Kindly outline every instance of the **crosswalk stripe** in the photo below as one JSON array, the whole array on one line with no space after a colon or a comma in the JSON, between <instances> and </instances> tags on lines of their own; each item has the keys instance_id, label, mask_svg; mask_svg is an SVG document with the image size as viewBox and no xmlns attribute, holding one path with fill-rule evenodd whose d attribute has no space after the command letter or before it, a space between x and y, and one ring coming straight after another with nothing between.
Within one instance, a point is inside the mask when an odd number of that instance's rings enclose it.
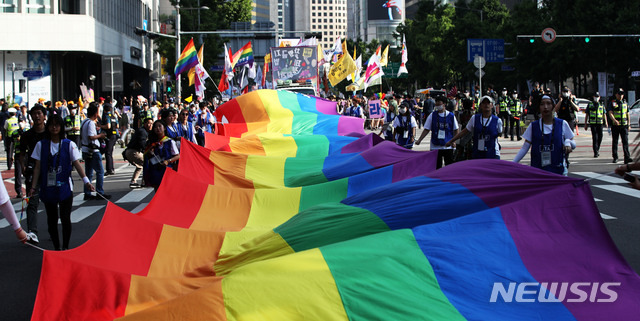
<instances>
[{"instance_id":1,"label":"crosswalk stripe","mask_svg":"<svg viewBox=\"0 0 640 321\"><path fill-rule=\"evenodd\" d=\"M79 193L79 194L73 197L73 201L72 206L78 206L82 205L85 201L84 200L84 193Z\"/></svg>"},{"instance_id":2,"label":"crosswalk stripe","mask_svg":"<svg viewBox=\"0 0 640 321\"><path fill-rule=\"evenodd\" d=\"M151 188L142 188L140 189L136 189L129 192L126 195L115 202L117 204L131 202L138 202L140 201L149 195L154 190Z\"/></svg>"},{"instance_id":3,"label":"crosswalk stripe","mask_svg":"<svg viewBox=\"0 0 640 321\"><path fill-rule=\"evenodd\" d=\"M640 190L635 189L618 185L593 185L593 187L597 187L603 189L619 193L628 196L634 197L636 198L640 198Z\"/></svg>"},{"instance_id":4,"label":"crosswalk stripe","mask_svg":"<svg viewBox=\"0 0 640 321\"><path fill-rule=\"evenodd\" d=\"M135 208L130 212L136 214L138 213L146 207L149 203L142 203L140 204Z\"/></svg>"},{"instance_id":5,"label":"crosswalk stripe","mask_svg":"<svg viewBox=\"0 0 640 321\"><path fill-rule=\"evenodd\" d=\"M601 215L602 219L608 220L613 219L618 219L615 217L611 216L601 213L600 212L600 217Z\"/></svg>"},{"instance_id":6,"label":"crosswalk stripe","mask_svg":"<svg viewBox=\"0 0 640 321\"><path fill-rule=\"evenodd\" d=\"M101 205L97 206L85 206L78 208L71 213L71 222L73 223L77 223L81 221L90 216L96 212L102 209L106 205Z\"/></svg>"},{"instance_id":7,"label":"crosswalk stripe","mask_svg":"<svg viewBox=\"0 0 640 321\"><path fill-rule=\"evenodd\" d=\"M603 200L596 198L594 198L594 201L598 202L602 202Z\"/></svg>"},{"instance_id":8,"label":"crosswalk stripe","mask_svg":"<svg viewBox=\"0 0 640 321\"><path fill-rule=\"evenodd\" d=\"M619 184L626 183L626 181L620 178L607 175L603 175L598 173L592 172L570 172L573 174L579 175L581 176L590 178L594 178L594 180L601 181L614 184Z\"/></svg>"}]
</instances>

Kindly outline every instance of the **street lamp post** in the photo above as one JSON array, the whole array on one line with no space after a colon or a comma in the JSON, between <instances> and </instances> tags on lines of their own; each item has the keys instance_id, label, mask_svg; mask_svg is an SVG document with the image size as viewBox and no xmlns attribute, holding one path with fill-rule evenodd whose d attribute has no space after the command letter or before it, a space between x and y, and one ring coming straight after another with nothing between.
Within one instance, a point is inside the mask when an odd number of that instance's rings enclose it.
<instances>
[{"instance_id":1,"label":"street lamp post","mask_svg":"<svg viewBox=\"0 0 640 321\"><path fill-rule=\"evenodd\" d=\"M176 65L177 63L181 53L180 30L180 0L177 0L177 3L175 7L176 9ZM178 98L178 102L180 102L181 94L181 78L179 73L176 77L176 97Z\"/></svg>"}]
</instances>

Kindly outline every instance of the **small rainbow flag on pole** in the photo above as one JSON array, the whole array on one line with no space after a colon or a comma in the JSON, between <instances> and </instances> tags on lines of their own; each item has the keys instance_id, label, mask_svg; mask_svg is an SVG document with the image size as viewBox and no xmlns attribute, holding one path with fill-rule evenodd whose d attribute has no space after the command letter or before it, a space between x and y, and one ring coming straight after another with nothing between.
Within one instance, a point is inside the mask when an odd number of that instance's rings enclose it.
<instances>
[{"instance_id":1,"label":"small rainbow flag on pole","mask_svg":"<svg viewBox=\"0 0 640 321\"><path fill-rule=\"evenodd\" d=\"M176 63L175 69L174 70L174 74L177 75L194 67L198 64L198 59L196 50L193 41L193 37L183 50L179 58Z\"/></svg>"},{"instance_id":2,"label":"small rainbow flag on pole","mask_svg":"<svg viewBox=\"0 0 640 321\"><path fill-rule=\"evenodd\" d=\"M246 65L252 66L254 61L253 51L252 49L251 42L249 42L246 44L240 49L235 53L233 55L233 61L232 63L234 68L237 67L241 66Z\"/></svg>"}]
</instances>

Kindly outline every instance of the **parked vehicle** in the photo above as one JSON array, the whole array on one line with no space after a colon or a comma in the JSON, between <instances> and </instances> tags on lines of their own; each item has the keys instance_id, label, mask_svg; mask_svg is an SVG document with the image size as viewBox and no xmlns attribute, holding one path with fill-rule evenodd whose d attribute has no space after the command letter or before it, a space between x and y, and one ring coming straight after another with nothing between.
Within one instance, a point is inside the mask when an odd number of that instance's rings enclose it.
<instances>
[{"instance_id":1,"label":"parked vehicle","mask_svg":"<svg viewBox=\"0 0 640 321\"><path fill-rule=\"evenodd\" d=\"M630 126L633 127L640 127L640 99L634 102L634 104L629 107Z\"/></svg>"}]
</instances>

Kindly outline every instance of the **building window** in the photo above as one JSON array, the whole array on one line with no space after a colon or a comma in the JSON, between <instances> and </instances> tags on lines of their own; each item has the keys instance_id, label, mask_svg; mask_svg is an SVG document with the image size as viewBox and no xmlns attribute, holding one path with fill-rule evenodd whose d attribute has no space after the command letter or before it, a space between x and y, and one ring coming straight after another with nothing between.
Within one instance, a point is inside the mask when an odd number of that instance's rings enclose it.
<instances>
[{"instance_id":1,"label":"building window","mask_svg":"<svg viewBox=\"0 0 640 321\"><path fill-rule=\"evenodd\" d=\"M316 19L312 19L312 23L315 23L316 21ZM314 28L315 28L315 27L314 26Z\"/></svg>"}]
</instances>

